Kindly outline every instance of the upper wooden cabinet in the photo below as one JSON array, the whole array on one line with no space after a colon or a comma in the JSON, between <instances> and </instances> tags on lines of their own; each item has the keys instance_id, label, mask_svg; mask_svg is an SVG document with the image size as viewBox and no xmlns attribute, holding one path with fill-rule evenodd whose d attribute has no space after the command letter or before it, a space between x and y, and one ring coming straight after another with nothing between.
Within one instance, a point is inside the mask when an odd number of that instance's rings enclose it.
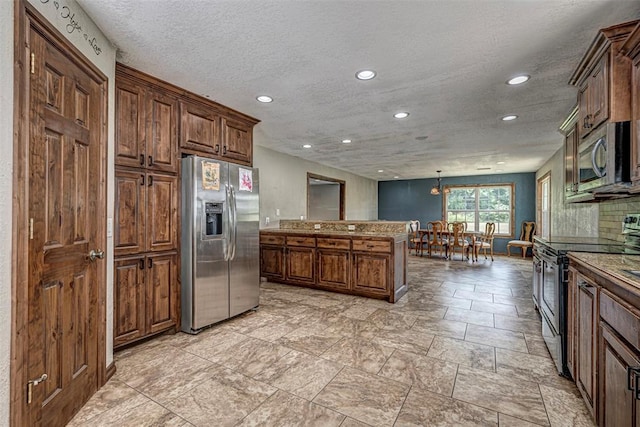
<instances>
[{"instance_id":1,"label":"upper wooden cabinet","mask_svg":"<svg viewBox=\"0 0 640 427\"><path fill-rule=\"evenodd\" d=\"M159 171L174 173L178 171L177 140L177 98L168 95L125 76L119 75L116 81L116 130L115 161L117 165L149 169Z\"/></svg>"},{"instance_id":2,"label":"upper wooden cabinet","mask_svg":"<svg viewBox=\"0 0 640 427\"><path fill-rule=\"evenodd\" d=\"M196 103L185 101L180 102L181 118L181 140L180 147L184 149L188 149L203 153L219 155L221 153L220 134L220 118L215 111L206 108Z\"/></svg>"},{"instance_id":3,"label":"upper wooden cabinet","mask_svg":"<svg viewBox=\"0 0 640 427\"><path fill-rule=\"evenodd\" d=\"M607 120L614 122L631 120L631 98L630 94L631 78L631 61L617 52L638 22L635 21L601 29L570 78L569 83L579 88L578 95L578 103L579 107L577 127L579 140L585 137Z\"/></svg>"},{"instance_id":4,"label":"upper wooden cabinet","mask_svg":"<svg viewBox=\"0 0 640 427\"><path fill-rule=\"evenodd\" d=\"M561 133L565 136L564 163L565 177L565 198L568 200L577 193L578 185L579 171L577 165L577 154L578 140L577 119L579 106L575 106L569 115L562 124L559 129Z\"/></svg>"},{"instance_id":5,"label":"upper wooden cabinet","mask_svg":"<svg viewBox=\"0 0 640 427\"><path fill-rule=\"evenodd\" d=\"M222 156L233 161L238 161L244 163L250 164L252 160L252 149L253 145L252 136L252 127L243 122L222 118L223 140L223 145Z\"/></svg>"},{"instance_id":6,"label":"upper wooden cabinet","mask_svg":"<svg viewBox=\"0 0 640 427\"><path fill-rule=\"evenodd\" d=\"M640 192L640 22L630 34L622 47L620 52L632 61L631 76L632 119L631 126L632 131L631 138L631 155L631 176L633 183L632 192Z\"/></svg>"}]
</instances>

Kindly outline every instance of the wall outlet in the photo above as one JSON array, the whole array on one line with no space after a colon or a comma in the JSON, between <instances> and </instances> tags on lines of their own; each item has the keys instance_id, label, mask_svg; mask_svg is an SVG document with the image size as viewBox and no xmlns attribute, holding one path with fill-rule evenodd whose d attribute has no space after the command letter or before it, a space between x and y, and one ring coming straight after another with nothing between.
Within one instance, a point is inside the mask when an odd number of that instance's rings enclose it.
<instances>
[{"instance_id":1,"label":"wall outlet","mask_svg":"<svg viewBox=\"0 0 640 427\"><path fill-rule=\"evenodd\" d=\"M267 215L267 217L265 217L265 225L268 225L270 223L270 219Z\"/></svg>"},{"instance_id":2,"label":"wall outlet","mask_svg":"<svg viewBox=\"0 0 640 427\"><path fill-rule=\"evenodd\" d=\"M355 227L356 229L355 225L350 224L349 226L348 224L348 231L355 231Z\"/></svg>"},{"instance_id":3,"label":"wall outlet","mask_svg":"<svg viewBox=\"0 0 640 427\"><path fill-rule=\"evenodd\" d=\"M321 228L321 224L314 224L314 229L316 230L320 230Z\"/></svg>"},{"instance_id":4,"label":"wall outlet","mask_svg":"<svg viewBox=\"0 0 640 427\"><path fill-rule=\"evenodd\" d=\"M280 216L280 209L276 209L276 216Z\"/></svg>"}]
</instances>

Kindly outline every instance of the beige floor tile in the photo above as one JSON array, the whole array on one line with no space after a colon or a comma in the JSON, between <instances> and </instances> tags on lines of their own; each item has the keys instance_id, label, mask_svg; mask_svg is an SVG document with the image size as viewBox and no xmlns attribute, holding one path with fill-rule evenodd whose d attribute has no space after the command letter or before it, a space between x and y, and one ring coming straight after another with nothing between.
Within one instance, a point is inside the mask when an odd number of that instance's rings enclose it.
<instances>
[{"instance_id":1,"label":"beige floor tile","mask_svg":"<svg viewBox=\"0 0 640 427\"><path fill-rule=\"evenodd\" d=\"M477 368L495 371L496 361L495 348L490 346L444 337L435 337L435 338L427 354L428 356L442 360Z\"/></svg>"},{"instance_id":2,"label":"beige floor tile","mask_svg":"<svg viewBox=\"0 0 640 427\"><path fill-rule=\"evenodd\" d=\"M343 335L332 326L324 325L307 326L299 328L279 338L275 343L281 345L297 350L316 355L320 355L343 338Z\"/></svg>"},{"instance_id":3,"label":"beige floor tile","mask_svg":"<svg viewBox=\"0 0 640 427\"><path fill-rule=\"evenodd\" d=\"M458 366L456 363L435 359L431 357L423 356L401 351L395 351L381 370L378 375L400 382L422 388L440 394L451 396Z\"/></svg>"},{"instance_id":4,"label":"beige floor tile","mask_svg":"<svg viewBox=\"0 0 640 427\"><path fill-rule=\"evenodd\" d=\"M345 416L339 413L279 390L255 410L242 420L238 427L283 426L336 427L340 426L345 418Z\"/></svg>"},{"instance_id":5,"label":"beige floor tile","mask_svg":"<svg viewBox=\"0 0 640 427\"><path fill-rule=\"evenodd\" d=\"M493 294L489 293L476 292L472 290L471 291L467 290L463 290L457 289L455 292L454 297L460 298L469 299L473 301L478 301L493 302Z\"/></svg>"},{"instance_id":6,"label":"beige floor tile","mask_svg":"<svg viewBox=\"0 0 640 427\"><path fill-rule=\"evenodd\" d=\"M513 316L517 316L518 314L516 307L513 305L495 303L480 301L473 301L472 303L471 310L474 311L500 314Z\"/></svg>"},{"instance_id":7,"label":"beige floor tile","mask_svg":"<svg viewBox=\"0 0 640 427\"><path fill-rule=\"evenodd\" d=\"M353 319L364 320L368 318L375 312L379 309L374 306L370 306L365 303L360 303L353 306L343 311L342 315Z\"/></svg>"},{"instance_id":8,"label":"beige floor tile","mask_svg":"<svg viewBox=\"0 0 640 427\"><path fill-rule=\"evenodd\" d=\"M129 405L116 406L94 417L86 423L76 424L77 425L96 427L110 426L127 427L154 427L158 426L175 427L182 427L188 425L187 421L174 413L155 402L145 398L145 401L135 406ZM134 402L137 403L140 398L135 398Z\"/></svg>"},{"instance_id":9,"label":"beige floor tile","mask_svg":"<svg viewBox=\"0 0 640 427\"><path fill-rule=\"evenodd\" d=\"M393 311L382 309L378 309L369 316L366 320L376 327L381 329L394 331L398 330L399 331L410 329L417 319L417 315L410 313Z\"/></svg>"},{"instance_id":10,"label":"beige floor tile","mask_svg":"<svg viewBox=\"0 0 640 427\"><path fill-rule=\"evenodd\" d=\"M117 407L119 412L126 412L130 409L148 401L148 399L132 388L127 385L123 382L116 379L111 379L107 384L97 391L68 425L75 426L87 425L87 422L94 417L103 413L112 408Z\"/></svg>"},{"instance_id":11,"label":"beige floor tile","mask_svg":"<svg viewBox=\"0 0 640 427\"><path fill-rule=\"evenodd\" d=\"M374 426L392 426L400 410L409 390L409 386L392 380L347 367L342 370L316 397L313 402L339 412L350 417Z\"/></svg>"},{"instance_id":12,"label":"beige floor tile","mask_svg":"<svg viewBox=\"0 0 640 427\"><path fill-rule=\"evenodd\" d=\"M549 423L540 391L537 383L522 380L516 381L509 377L479 369L460 366L454 388L453 397L458 399L532 422L544 425L549 425Z\"/></svg>"},{"instance_id":13,"label":"beige floor tile","mask_svg":"<svg viewBox=\"0 0 640 427\"><path fill-rule=\"evenodd\" d=\"M257 381L262 381L287 392L311 401L335 376L342 368L342 364L297 351L291 351L254 377Z\"/></svg>"},{"instance_id":14,"label":"beige floor tile","mask_svg":"<svg viewBox=\"0 0 640 427\"><path fill-rule=\"evenodd\" d=\"M322 358L340 363L341 364L375 374L380 370L389 357L395 349L366 340L354 338L344 338L321 355Z\"/></svg>"},{"instance_id":15,"label":"beige floor tile","mask_svg":"<svg viewBox=\"0 0 640 427\"><path fill-rule=\"evenodd\" d=\"M346 417L346 418L340 426L341 427L370 427L370 425L354 419L349 417Z\"/></svg>"},{"instance_id":16,"label":"beige floor tile","mask_svg":"<svg viewBox=\"0 0 640 427\"><path fill-rule=\"evenodd\" d=\"M198 336L198 341L192 343L183 348L184 350L216 363L224 359L225 355L235 346L250 338L231 330L225 330L217 333L211 333L203 332Z\"/></svg>"},{"instance_id":17,"label":"beige floor tile","mask_svg":"<svg viewBox=\"0 0 640 427\"><path fill-rule=\"evenodd\" d=\"M418 388L412 388L405 402L394 426L399 427L407 427L411 426L420 427L451 427L498 426L498 414L493 411L448 397L443 396Z\"/></svg>"},{"instance_id":18,"label":"beige floor tile","mask_svg":"<svg viewBox=\"0 0 640 427\"><path fill-rule=\"evenodd\" d=\"M542 336L537 334L523 333L527 344L528 352L532 354L545 357L550 358L550 354Z\"/></svg>"},{"instance_id":19,"label":"beige floor tile","mask_svg":"<svg viewBox=\"0 0 640 427\"><path fill-rule=\"evenodd\" d=\"M497 295L512 296L511 288L498 286L486 285L475 285L475 292L489 293L494 294L494 299L496 294Z\"/></svg>"},{"instance_id":20,"label":"beige floor tile","mask_svg":"<svg viewBox=\"0 0 640 427\"><path fill-rule=\"evenodd\" d=\"M464 339L467 341L488 345L496 347L510 349L516 351L527 352L527 344L522 333L507 330L492 328L470 324L467 329Z\"/></svg>"},{"instance_id":21,"label":"beige floor tile","mask_svg":"<svg viewBox=\"0 0 640 427\"><path fill-rule=\"evenodd\" d=\"M552 360L548 357L534 355L498 348L496 351L496 358L497 372L514 378L532 381L557 387L574 387L574 384L568 380L558 375L556 367Z\"/></svg>"},{"instance_id":22,"label":"beige floor tile","mask_svg":"<svg viewBox=\"0 0 640 427\"><path fill-rule=\"evenodd\" d=\"M498 414L499 422L499 427L537 427L541 425L539 424L532 423L522 419L503 414Z\"/></svg>"},{"instance_id":23,"label":"beige floor tile","mask_svg":"<svg viewBox=\"0 0 640 427\"><path fill-rule=\"evenodd\" d=\"M540 389L552 427L593 427L596 425L590 415L588 410L581 397L576 392L569 392L552 387L540 385Z\"/></svg>"},{"instance_id":24,"label":"beige floor tile","mask_svg":"<svg viewBox=\"0 0 640 427\"><path fill-rule=\"evenodd\" d=\"M255 409L270 396L275 393L277 389L264 383L256 381L236 372L220 367L216 371L212 378L203 382L183 395L169 402L166 407L191 423L197 426L234 426Z\"/></svg>"},{"instance_id":25,"label":"beige floor tile","mask_svg":"<svg viewBox=\"0 0 640 427\"><path fill-rule=\"evenodd\" d=\"M397 311L423 319L438 320L443 319L448 307L444 306L435 304L420 304L412 305L408 304Z\"/></svg>"},{"instance_id":26,"label":"beige floor tile","mask_svg":"<svg viewBox=\"0 0 640 427\"><path fill-rule=\"evenodd\" d=\"M494 319L492 313L487 313L478 311L468 310L453 308L449 308L444 318L447 320L453 320L461 322L470 323L483 326L494 327Z\"/></svg>"},{"instance_id":27,"label":"beige floor tile","mask_svg":"<svg viewBox=\"0 0 640 427\"><path fill-rule=\"evenodd\" d=\"M401 350L424 355L428 351L435 335L415 330L392 331L386 330L381 330L371 341L374 343Z\"/></svg>"},{"instance_id":28,"label":"beige floor tile","mask_svg":"<svg viewBox=\"0 0 640 427\"><path fill-rule=\"evenodd\" d=\"M507 316L496 314L494 316L496 328L520 332L527 333L533 335L541 335L541 321L537 319L521 318L511 316Z\"/></svg>"},{"instance_id":29,"label":"beige floor tile","mask_svg":"<svg viewBox=\"0 0 640 427\"><path fill-rule=\"evenodd\" d=\"M467 323L450 320L431 320L419 318L411 329L431 334L445 336L462 339L464 338L467 327Z\"/></svg>"},{"instance_id":30,"label":"beige floor tile","mask_svg":"<svg viewBox=\"0 0 640 427\"><path fill-rule=\"evenodd\" d=\"M249 338L235 346L231 347L225 355L220 355L217 359L219 364L248 376L253 377L267 368L291 351L290 348L253 338Z\"/></svg>"}]
</instances>

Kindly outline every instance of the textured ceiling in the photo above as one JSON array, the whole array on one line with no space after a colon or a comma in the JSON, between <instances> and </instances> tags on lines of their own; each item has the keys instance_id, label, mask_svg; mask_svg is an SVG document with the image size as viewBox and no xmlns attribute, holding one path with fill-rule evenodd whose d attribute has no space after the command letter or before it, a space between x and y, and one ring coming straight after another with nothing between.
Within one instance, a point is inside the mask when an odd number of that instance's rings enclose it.
<instances>
[{"instance_id":1,"label":"textured ceiling","mask_svg":"<svg viewBox=\"0 0 640 427\"><path fill-rule=\"evenodd\" d=\"M443 177L491 173L536 171L563 143L557 128L576 102L576 89L566 81L600 28L640 18L640 1L608 0L339 0L217 1L169 0L77 0L119 50L119 61L262 120L253 133L255 144L378 180L434 177L440 168ZM505 81L519 73L531 74L531 80L520 86L506 86ZM372 67L379 75L371 81L357 81L355 71ZM263 93L274 98L273 104L260 104L254 99ZM409 111L410 117L400 120L392 118L397 111ZM520 116L516 121L504 122L500 118L508 113ZM345 138L353 140L351 144L340 143Z\"/></svg>"}]
</instances>

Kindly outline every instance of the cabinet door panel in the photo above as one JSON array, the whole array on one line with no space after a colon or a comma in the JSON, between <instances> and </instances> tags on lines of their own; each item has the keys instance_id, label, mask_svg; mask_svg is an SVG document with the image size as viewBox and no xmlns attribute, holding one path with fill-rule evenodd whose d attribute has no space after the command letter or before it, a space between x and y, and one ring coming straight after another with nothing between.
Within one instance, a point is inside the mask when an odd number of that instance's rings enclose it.
<instances>
[{"instance_id":1,"label":"cabinet door panel","mask_svg":"<svg viewBox=\"0 0 640 427\"><path fill-rule=\"evenodd\" d=\"M252 127L240 122L226 119L223 119L223 157L251 165L252 163Z\"/></svg>"},{"instance_id":2,"label":"cabinet door panel","mask_svg":"<svg viewBox=\"0 0 640 427\"><path fill-rule=\"evenodd\" d=\"M352 289L354 290L385 296L389 294L389 285L390 257L389 255L361 253L353 253L352 272Z\"/></svg>"},{"instance_id":3,"label":"cabinet door panel","mask_svg":"<svg viewBox=\"0 0 640 427\"><path fill-rule=\"evenodd\" d=\"M589 123L590 115L589 108L590 108L588 92L589 88L588 84L588 80L578 91L578 101L579 107L578 118L578 122L577 122L580 139L581 139L587 136L591 130Z\"/></svg>"},{"instance_id":4,"label":"cabinet door panel","mask_svg":"<svg viewBox=\"0 0 640 427\"><path fill-rule=\"evenodd\" d=\"M287 281L309 284L315 284L315 270L314 266L315 262L315 249L313 248L295 247L297 248L288 248L286 253L287 257L286 271Z\"/></svg>"},{"instance_id":5,"label":"cabinet door panel","mask_svg":"<svg viewBox=\"0 0 640 427\"><path fill-rule=\"evenodd\" d=\"M317 252L317 284L321 286L340 289L350 289L350 264L349 266L350 255L350 251L338 251L334 250L318 249Z\"/></svg>"},{"instance_id":6,"label":"cabinet door panel","mask_svg":"<svg viewBox=\"0 0 640 427\"><path fill-rule=\"evenodd\" d=\"M591 76L589 86L590 116L591 129L595 129L609 117L609 104L608 100L609 96L608 90L609 86L608 81L608 56L606 53L599 62Z\"/></svg>"},{"instance_id":7,"label":"cabinet door panel","mask_svg":"<svg viewBox=\"0 0 640 427\"><path fill-rule=\"evenodd\" d=\"M177 296L177 288L178 284L176 258L175 254L157 255L147 257L147 287L146 291L147 325L147 329L149 334L157 332L171 327L176 324Z\"/></svg>"},{"instance_id":8,"label":"cabinet door panel","mask_svg":"<svg viewBox=\"0 0 640 427\"><path fill-rule=\"evenodd\" d=\"M115 178L115 216L114 239L114 248L115 256L140 252L145 251L145 217L144 212L146 188L145 186L146 178L144 174L139 172L123 171L116 171Z\"/></svg>"},{"instance_id":9,"label":"cabinet door panel","mask_svg":"<svg viewBox=\"0 0 640 427\"><path fill-rule=\"evenodd\" d=\"M147 207L146 211L147 221L147 232L148 250L153 251L163 251L177 249L177 206L178 200L177 177L157 174L147 174Z\"/></svg>"},{"instance_id":10,"label":"cabinet door panel","mask_svg":"<svg viewBox=\"0 0 640 427\"><path fill-rule=\"evenodd\" d=\"M596 399L596 389L597 385L596 380L596 354L598 309L597 294L597 288L584 280L578 274L577 302L578 310L577 315L576 364L577 375L576 382L579 390L593 415L595 415Z\"/></svg>"},{"instance_id":11,"label":"cabinet door panel","mask_svg":"<svg viewBox=\"0 0 640 427\"><path fill-rule=\"evenodd\" d=\"M169 172L177 172L178 167L177 144L177 117L178 111L176 99L162 94L155 91L149 91L147 98L147 150L146 166L151 169Z\"/></svg>"},{"instance_id":12,"label":"cabinet door panel","mask_svg":"<svg viewBox=\"0 0 640 427\"><path fill-rule=\"evenodd\" d=\"M145 279L144 256L116 260L114 264L114 345L116 346L135 340L145 335L145 319L144 289Z\"/></svg>"},{"instance_id":13,"label":"cabinet door panel","mask_svg":"<svg viewBox=\"0 0 640 427\"><path fill-rule=\"evenodd\" d=\"M276 246L266 246L261 246L261 275L268 278L280 279L284 279L284 247Z\"/></svg>"},{"instance_id":14,"label":"cabinet door panel","mask_svg":"<svg viewBox=\"0 0 640 427\"><path fill-rule=\"evenodd\" d=\"M144 104L144 89L140 86L128 83L127 81L118 80L115 89L116 95L115 110L116 108L115 147L115 163L119 165L137 167L144 165L145 147Z\"/></svg>"},{"instance_id":15,"label":"cabinet door panel","mask_svg":"<svg viewBox=\"0 0 640 427\"><path fill-rule=\"evenodd\" d=\"M632 72L632 95L633 105L632 109L633 113L632 124L632 167L632 178L637 189L640 188L640 63L635 63Z\"/></svg>"},{"instance_id":16,"label":"cabinet door panel","mask_svg":"<svg viewBox=\"0 0 640 427\"><path fill-rule=\"evenodd\" d=\"M209 109L186 102L181 102L180 106L181 110L181 147L206 153L219 155L221 154L220 139L220 120L219 116Z\"/></svg>"}]
</instances>

